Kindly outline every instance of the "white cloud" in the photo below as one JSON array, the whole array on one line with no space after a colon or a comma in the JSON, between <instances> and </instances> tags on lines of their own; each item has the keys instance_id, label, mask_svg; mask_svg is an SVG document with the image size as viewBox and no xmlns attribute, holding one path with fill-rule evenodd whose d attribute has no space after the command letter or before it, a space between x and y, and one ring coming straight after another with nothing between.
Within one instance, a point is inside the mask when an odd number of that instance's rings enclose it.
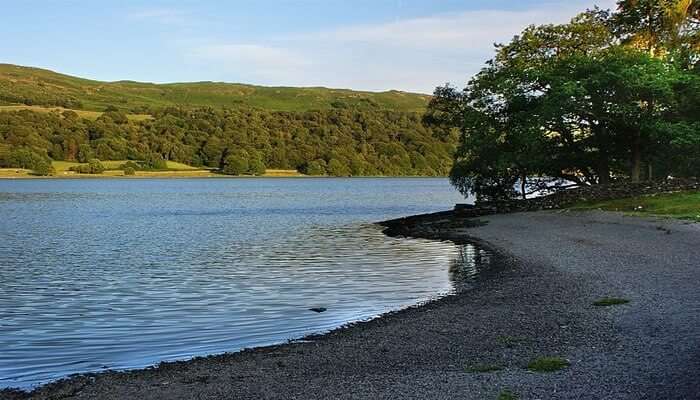
<instances>
[{"instance_id":1,"label":"white cloud","mask_svg":"<svg viewBox=\"0 0 700 400\"><path fill-rule=\"evenodd\" d=\"M402 20L381 24L349 26L326 31L293 35L275 38L266 38L264 43L232 43L201 46L190 54L190 59L195 61L218 62L237 80L253 79L255 83L275 85L326 86L370 90L400 89L408 91L431 92L435 86L449 82L462 86L492 55L494 42L506 42L529 24L559 23L566 22L576 14L593 5L583 1L574 1L559 5L550 5L535 9L520 11L486 10ZM615 0L607 0L598 3L604 8L612 7Z\"/></svg>"}]
</instances>

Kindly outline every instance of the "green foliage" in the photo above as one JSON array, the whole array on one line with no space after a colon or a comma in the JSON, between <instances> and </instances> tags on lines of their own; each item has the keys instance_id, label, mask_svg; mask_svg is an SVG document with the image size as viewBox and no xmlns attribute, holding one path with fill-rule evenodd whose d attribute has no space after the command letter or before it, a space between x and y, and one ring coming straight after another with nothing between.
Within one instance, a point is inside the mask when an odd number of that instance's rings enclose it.
<instances>
[{"instance_id":1,"label":"green foliage","mask_svg":"<svg viewBox=\"0 0 700 400\"><path fill-rule=\"evenodd\" d=\"M542 372L554 372L568 367L571 364L566 360L559 357L539 357L529 363L527 367L529 371Z\"/></svg>"},{"instance_id":2,"label":"green foliage","mask_svg":"<svg viewBox=\"0 0 700 400\"><path fill-rule=\"evenodd\" d=\"M119 169L126 171L126 169L131 169L135 171L141 169L141 167L138 163L131 160L128 161L124 163L119 166Z\"/></svg>"},{"instance_id":3,"label":"green foliage","mask_svg":"<svg viewBox=\"0 0 700 400\"><path fill-rule=\"evenodd\" d=\"M141 169L148 170L167 170L167 162L161 154L151 152L147 154L147 155L141 164Z\"/></svg>"},{"instance_id":4,"label":"green foliage","mask_svg":"<svg viewBox=\"0 0 700 400\"><path fill-rule=\"evenodd\" d=\"M137 171L132 167L128 166L124 168L123 169L124 175L128 176L132 176L135 175L135 171Z\"/></svg>"},{"instance_id":5,"label":"green foliage","mask_svg":"<svg viewBox=\"0 0 700 400\"><path fill-rule=\"evenodd\" d=\"M700 24L700 2L692 0L619 0L617 3L618 9L612 20L612 27L624 43L628 46L645 50L651 55L667 57L679 63L687 65L693 62L693 53L698 50L700 39L697 29Z\"/></svg>"},{"instance_id":6,"label":"green foliage","mask_svg":"<svg viewBox=\"0 0 700 400\"><path fill-rule=\"evenodd\" d=\"M103 164L101 163L99 159L90 159L88 162L89 173L92 174L100 174L104 172L105 168Z\"/></svg>"},{"instance_id":7,"label":"green foliage","mask_svg":"<svg viewBox=\"0 0 700 400\"><path fill-rule=\"evenodd\" d=\"M78 78L41 69L0 63L0 103L52 106L99 111L106 111L106 118L122 118L111 113L118 111L127 111L142 113L173 106L232 108L246 109L252 107L274 111L289 111L300 112L314 110L348 109L355 110L390 110L412 112L423 112L430 98L426 95L392 91L377 93L337 89L315 88L267 87L249 85L208 82L161 84L130 82L100 82Z\"/></svg>"},{"instance_id":8,"label":"green foliage","mask_svg":"<svg viewBox=\"0 0 700 400\"><path fill-rule=\"evenodd\" d=\"M350 170L346 165L342 163L337 159L333 158L328 162L327 169L327 173L332 176L339 177L346 177L351 175Z\"/></svg>"},{"instance_id":9,"label":"green foliage","mask_svg":"<svg viewBox=\"0 0 700 400\"><path fill-rule=\"evenodd\" d=\"M308 163L304 164L300 170L303 173L307 175L317 176L321 176L326 175L326 164L324 160L318 159L319 160L314 160Z\"/></svg>"},{"instance_id":10,"label":"green foliage","mask_svg":"<svg viewBox=\"0 0 700 400\"><path fill-rule=\"evenodd\" d=\"M43 176L54 175L56 171L49 161L43 160L35 165L32 171L32 173L36 175Z\"/></svg>"},{"instance_id":11,"label":"green foliage","mask_svg":"<svg viewBox=\"0 0 700 400\"><path fill-rule=\"evenodd\" d=\"M248 160L249 156L247 152L243 151L237 151L225 157L224 166L222 172L229 175L241 175L245 174L249 172L249 162Z\"/></svg>"},{"instance_id":12,"label":"green foliage","mask_svg":"<svg viewBox=\"0 0 700 400\"><path fill-rule=\"evenodd\" d=\"M521 194L544 187L551 178L580 184L606 184L612 179L641 180L643 173L642 166L646 165L646 177L651 179L653 171L664 176L697 176L700 171L700 70L692 65L700 56L689 49L683 63L672 56L672 36L700 37L697 24L688 24L691 13L683 11L673 26L686 26L679 31L664 22L653 28L657 31L654 46L667 48L665 52L642 51L630 41L637 33L617 29L624 13L631 10L643 17L634 7L646 7L647 1L626 2L618 15L598 10L582 13L567 24L529 27L509 43L497 46L495 57L461 91L448 86L437 88L424 119L426 123L444 130L459 129L461 133L460 144L450 176L453 184L465 195L476 194L478 198L488 200L510 199L517 195L515 184L522 183Z\"/></svg>"},{"instance_id":13,"label":"green foliage","mask_svg":"<svg viewBox=\"0 0 700 400\"><path fill-rule=\"evenodd\" d=\"M477 364L475 365L470 365L465 368L465 372L478 373L487 373L500 371L504 369L504 367L500 365L494 364Z\"/></svg>"},{"instance_id":14,"label":"green foliage","mask_svg":"<svg viewBox=\"0 0 700 400\"><path fill-rule=\"evenodd\" d=\"M503 389L499 394L497 398L497 400L518 400L519 398L517 394L507 389Z\"/></svg>"},{"instance_id":15,"label":"green foliage","mask_svg":"<svg viewBox=\"0 0 700 400\"><path fill-rule=\"evenodd\" d=\"M83 143L78 147L78 151L77 156L76 158L78 162L84 163L89 162L87 161L95 156L94 151L92 147L87 143Z\"/></svg>"},{"instance_id":16,"label":"green foliage","mask_svg":"<svg viewBox=\"0 0 700 400\"><path fill-rule=\"evenodd\" d=\"M605 298L598 300L593 303L594 306L603 307L625 304L629 303L629 300L625 299L617 298Z\"/></svg>"},{"instance_id":17,"label":"green foliage","mask_svg":"<svg viewBox=\"0 0 700 400\"><path fill-rule=\"evenodd\" d=\"M659 216L683 219L700 222L700 192L679 192L673 193L620 199L598 202L588 202L575 205L572 209L577 210L595 210L600 209L610 211L618 211L633 215L646 216Z\"/></svg>"},{"instance_id":18,"label":"green foliage","mask_svg":"<svg viewBox=\"0 0 700 400\"><path fill-rule=\"evenodd\" d=\"M264 162L258 157L253 157L249 162L249 167L248 172L252 175L259 176L264 174L266 170L266 168Z\"/></svg>"},{"instance_id":19,"label":"green foliage","mask_svg":"<svg viewBox=\"0 0 700 400\"><path fill-rule=\"evenodd\" d=\"M457 134L448 134L425 127L418 114L406 112L341 110L305 112L272 112L249 109L225 110L169 108L153 112L153 119L116 122L111 118L91 119L66 117L61 113L52 112L42 113L26 110L0 113L0 140L8 152L18 148L27 148L44 153L54 160L87 162L91 158L118 160L137 160L130 166L136 170L166 170L168 161L223 170L229 155L243 151L248 165L240 174L263 174L265 169L296 169L312 175L325 175L329 173L340 176L385 175L448 175ZM330 164L332 171L326 171Z\"/></svg>"},{"instance_id":20,"label":"green foliage","mask_svg":"<svg viewBox=\"0 0 700 400\"><path fill-rule=\"evenodd\" d=\"M19 168L34 170L46 168L47 164L50 166L50 159L46 155L27 147L18 147L20 148L15 148L6 153L0 161L0 165L4 167Z\"/></svg>"},{"instance_id":21,"label":"green foliage","mask_svg":"<svg viewBox=\"0 0 700 400\"><path fill-rule=\"evenodd\" d=\"M100 174L104 172L106 167L101 163L99 159L91 159L86 163L75 166L69 168L69 170L77 172L81 174Z\"/></svg>"}]
</instances>

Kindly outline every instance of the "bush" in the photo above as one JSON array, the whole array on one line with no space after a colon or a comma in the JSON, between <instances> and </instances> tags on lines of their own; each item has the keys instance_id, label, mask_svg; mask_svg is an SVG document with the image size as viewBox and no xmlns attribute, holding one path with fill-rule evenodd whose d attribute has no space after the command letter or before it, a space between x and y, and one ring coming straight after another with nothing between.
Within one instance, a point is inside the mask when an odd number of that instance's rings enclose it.
<instances>
[{"instance_id":1,"label":"bush","mask_svg":"<svg viewBox=\"0 0 700 400\"><path fill-rule=\"evenodd\" d=\"M99 159L91 159L88 161L89 173L92 174L99 174L104 172L105 168L103 164L101 163Z\"/></svg>"},{"instance_id":2,"label":"bush","mask_svg":"<svg viewBox=\"0 0 700 400\"><path fill-rule=\"evenodd\" d=\"M51 162L47 161L43 161L34 166L33 170L33 174L43 176L54 175L55 173L55 169L51 163Z\"/></svg>"},{"instance_id":3,"label":"bush","mask_svg":"<svg viewBox=\"0 0 700 400\"><path fill-rule=\"evenodd\" d=\"M301 172L307 175L321 176L326 175L326 164L324 160L320 159L309 162L300 168Z\"/></svg>"},{"instance_id":4,"label":"bush","mask_svg":"<svg viewBox=\"0 0 700 400\"><path fill-rule=\"evenodd\" d=\"M77 156L77 160L82 163L88 162L88 160L94 157L94 151L90 145L88 144L80 144L79 147Z\"/></svg>"},{"instance_id":5,"label":"bush","mask_svg":"<svg viewBox=\"0 0 700 400\"><path fill-rule=\"evenodd\" d=\"M232 154L226 157L222 171L224 174L233 175L241 175L247 173L249 170L249 164L246 152L237 152L239 153Z\"/></svg>"},{"instance_id":6,"label":"bush","mask_svg":"<svg viewBox=\"0 0 700 400\"><path fill-rule=\"evenodd\" d=\"M554 372L568 367L571 364L566 360L559 357L540 357L536 359L531 361L527 366L528 370L538 372Z\"/></svg>"},{"instance_id":7,"label":"bush","mask_svg":"<svg viewBox=\"0 0 700 400\"><path fill-rule=\"evenodd\" d=\"M146 158L143 163L143 169L154 170L163 170L167 169L167 161L159 154L155 153L151 153Z\"/></svg>"},{"instance_id":8,"label":"bush","mask_svg":"<svg viewBox=\"0 0 700 400\"><path fill-rule=\"evenodd\" d=\"M135 171L141 169L141 166L136 162L130 160L126 162L122 164L121 164L119 168L125 171L126 171L127 168L130 168L134 170Z\"/></svg>"},{"instance_id":9,"label":"bush","mask_svg":"<svg viewBox=\"0 0 700 400\"><path fill-rule=\"evenodd\" d=\"M46 176L55 174L55 170L51 162L51 159L28 148L19 148L5 154L0 162L0 166L14 167L17 168L30 169L34 175Z\"/></svg>"},{"instance_id":10,"label":"bush","mask_svg":"<svg viewBox=\"0 0 700 400\"><path fill-rule=\"evenodd\" d=\"M350 170L347 166L336 159L331 159L328 164L327 171L329 175L339 177L346 177L351 175Z\"/></svg>"},{"instance_id":11,"label":"bush","mask_svg":"<svg viewBox=\"0 0 700 400\"><path fill-rule=\"evenodd\" d=\"M69 170L72 171L77 172L81 174L99 174L105 171L104 165L97 159L90 159L87 164L83 164L76 166L70 167Z\"/></svg>"},{"instance_id":12,"label":"bush","mask_svg":"<svg viewBox=\"0 0 700 400\"><path fill-rule=\"evenodd\" d=\"M128 176L132 176L135 175L135 169L131 167L127 167L123 168L124 175Z\"/></svg>"},{"instance_id":13,"label":"bush","mask_svg":"<svg viewBox=\"0 0 700 400\"><path fill-rule=\"evenodd\" d=\"M265 164L258 158L254 158L256 159L251 160L249 164L249 173L253 175L259 176L264 174L266 170Z\"/></svg>"}]
</instances>

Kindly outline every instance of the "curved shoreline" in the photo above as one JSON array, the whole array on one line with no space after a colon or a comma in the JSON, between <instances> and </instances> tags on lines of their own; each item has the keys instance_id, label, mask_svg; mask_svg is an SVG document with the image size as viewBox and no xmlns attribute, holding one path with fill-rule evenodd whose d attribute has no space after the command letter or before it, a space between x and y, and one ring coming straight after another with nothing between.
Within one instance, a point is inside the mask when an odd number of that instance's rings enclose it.
<instances>
[{"instance_id":1,"label":"curved shoreline","mask_svg":"<svg viewBox=\"0 0 700 400\"><path fill-rule=\"evenodd\" d=\"M356 335L379 326L387 324L399 323L404 319L412 318L413 314L433 310L438 310L442 304L449 303L453 297L457 297L483 283L487 279L493 279L511 260L500 251L489 244L474 238L456 238L450 239L425 238L425 239L451 241L457 245L474 244L487 251L492 259L489 263L494 271L485 271L475 279L457 286L454 293L443 295L403 308L383 313L367 319L348 322L326 332L313 333L297 339L290 339L285 343L244 348L234 351L194 357L190 359L177 361L165 361L149 367L73 374L38 386L29 390L13 388L0 388L0 400L9 399L41 399L70 398L82 391L85 386L96 383L96 379L118 380L138 378L152 372L165 371L185 367L189 364L205 364L245 362L249 357L258 358L278 355L280 351L291 351L293 347L299 346L303 347L321 341ZM201 376L194 381L203 380ZM382 221L376 225L382 225Z\"/></svg>"},{"instance_id":2,"label":"curved shoreline","mask_svg":"<svg viewBox=\"0 0 700 400\"><path fill-rule=\"evenodd\" d=\"M193 398L342 398L417 398L495 398L505 387L525 398L592 398L639 399L647 398L696 399L695 385L700 364L700 316L693 312L700 303L700 295L693 284L700 276L696 262L699 256L700 230L697 225L686 225L679 222L632 219L609 213L587 213L537 212L483 217L487 224L478 228L443 216L424 218L414 236L443 239L484 241L495 249L503 268L497 272L497 279L485 279L470 290L417 307L409 308L292 343L165 364L149 369L95 374L72 378L43 386L31 393L0 391L0 398L152 399ZM556 355L568 359L572 367L550 374L530 373L525 367L531 359L545 355ZM630 298L630 305L602 309L591 305L594 300L611 294ZM479 366L493 366L492 372L475 372Z\"/></svg>"}]
</instances>

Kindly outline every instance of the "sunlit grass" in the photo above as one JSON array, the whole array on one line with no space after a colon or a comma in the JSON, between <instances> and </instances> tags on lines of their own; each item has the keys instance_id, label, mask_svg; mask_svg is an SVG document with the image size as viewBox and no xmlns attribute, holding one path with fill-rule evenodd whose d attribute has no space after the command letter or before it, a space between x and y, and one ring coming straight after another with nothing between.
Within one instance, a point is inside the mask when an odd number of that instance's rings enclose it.
<instances>
[{"instance_id":1,"label":"sunlit grass","mask_svg":"<svg viewBox=\"0 0 700 400\"><path fill-rule=\"evenodd\" d=\"M592 210L597 209L609 211L620 211L630 215L670 217L700 222L700 192L696 191L683 192L644 196L598 202L592 202L580 203L572 207L573 210Z\"/></svg>"},{"instance_id":2,"label":"sunlit grass","mask_svg":"<svg viewBox=\"0 0 700 400\"><path fill-rule=\"evenodd\" d=\"M182 163L171 161L167 161L167 169L161 170L154 170L136 171L135 175L128 176L134 178L147 177L168 178L166 177L183 178L210 177L233 177L231 176L223 175L214 170L208 168L196 167ZM83 164L78 162L68 161L52 161L56 177L79 178L114 177L124 176L121 166L128 160L100 160L106 169L102 174L79 174L70 170L72 168ZM0 178L27 178L34 177L31 170L13 168L4 168L0 170ZM295 170L268 169L262 177L303 177L304 175Z\"/></svg>"},{"instance_id":3,"label":"sunlit grass","mask_svg":"<svg viewBox=\"0 0 700 400\"><path fill-rule=\"evenodd\" d=\"M557 357L540 357L533 360L527 366L528 370L536 372L553 372L569 367L569 362L563 358Z\"/></svg>"},{"instance_id":4,"label":"sunlit grass","mask_svg":"<svg viewBox=\"0 0 700 400\"><path fill-rule=\"evenodd\" d=\"M499 394L497 398L497 400L518 400L519 398L517 394L507 389L503 389Z\"/></svg>"},{"instance_id":5,"label":"sunlit grass","mask_svg":"<svg viewBox=\"0 0 700 400\"><path fill-rule=\"evenodd\" d=\"M100 117L103 113L98 111L93 111L72 109L68 109L61 107L47 107L23 105L11 105L7 106L0 106L0 112L5 111L13 111L28 110L38 112L47 113L55 111L57 112L70 111L77 113L79 117L91 120L95 120ZM134 121L144 121L152 118L152 115L142 114L126 114L128 119Z\"/></svg>"},{"instance_id":6,"label":"sunlit grass","mask_svg":"<svg viewBox=\"0 0 700 400\"><path fill-rule=\"evenodd\" d=\"M593 305L599 307L604 307L616 305L620 305L629 303L629 300L620 298L603 298L594 302Z\"/></svg>"}]
</instances>

